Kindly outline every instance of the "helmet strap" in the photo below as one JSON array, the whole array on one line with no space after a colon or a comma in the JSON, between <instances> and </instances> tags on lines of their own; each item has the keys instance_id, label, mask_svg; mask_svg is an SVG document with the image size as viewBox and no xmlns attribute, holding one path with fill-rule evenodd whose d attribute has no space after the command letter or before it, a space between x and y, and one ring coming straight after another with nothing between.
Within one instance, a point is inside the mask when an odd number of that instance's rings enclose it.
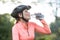
<instances>
[{"instance_id":1,"label":"helmet strap","mask_svg":"<svg viewBox=\"0 0 60 40\"><path fill-rule=\"evenodd\" d=\"M26 22L27 22L29 21L25 19L23 15L23 12L22 14L22 19Z\"/></svg>"}]
</instances>

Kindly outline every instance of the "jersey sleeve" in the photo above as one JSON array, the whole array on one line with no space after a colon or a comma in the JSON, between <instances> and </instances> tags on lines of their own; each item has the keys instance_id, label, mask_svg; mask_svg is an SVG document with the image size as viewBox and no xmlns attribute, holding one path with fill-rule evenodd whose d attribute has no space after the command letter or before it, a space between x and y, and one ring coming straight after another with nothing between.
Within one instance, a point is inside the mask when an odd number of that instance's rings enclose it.
<instances>
[{"instance_id":1,"label":"jersey sleeve","mask_svg":"<svg viewBox=\"0 0 60 40\"><path fill-rule=\"evenodd\" d=\"M46 22L44 21L46 20L40 20L44 27L40 27L42 26L36 24L35 22L34 25L34 29L38 32L44 34L51 34L51 32L50 28Z\"/></svg>"}]
</instances>

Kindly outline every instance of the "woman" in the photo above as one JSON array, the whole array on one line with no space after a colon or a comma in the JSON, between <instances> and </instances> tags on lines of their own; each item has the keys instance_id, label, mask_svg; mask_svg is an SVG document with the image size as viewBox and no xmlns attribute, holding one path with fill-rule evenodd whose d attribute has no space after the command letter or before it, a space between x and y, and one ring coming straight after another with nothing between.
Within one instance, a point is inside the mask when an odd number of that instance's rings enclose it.
<instances>
[{"instance_id":1,"label":"woman","mask_svg":"<svg viewBox=\"0 0 60 40\"><path fill-rule=\"evenodd\" d=\"M16 24L14 24L14 26L12 28L12 40L34 40L35 36L35 31L36 31L43 34L50 34L51 32L51 31L44 19L41 19L41 20L40 19L36 17L37 19L41 21L41 24L42 23L44 27L42 27L36 24L37 23L29 22L30 17L30 13L28 11L31 7L32 6L20 5L14 9L11 15L13 17L17 20Z\"/></svg>"}]
</instances>

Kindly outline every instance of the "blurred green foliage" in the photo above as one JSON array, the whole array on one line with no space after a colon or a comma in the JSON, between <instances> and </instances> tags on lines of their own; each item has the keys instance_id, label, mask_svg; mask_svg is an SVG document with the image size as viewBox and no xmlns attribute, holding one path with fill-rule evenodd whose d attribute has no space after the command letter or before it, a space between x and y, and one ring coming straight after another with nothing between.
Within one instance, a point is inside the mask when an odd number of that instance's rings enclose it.
<instances>
[{"instance_id":1,"label":"blurred green foliage","mask_svg":"<svg viewBox=\"0 0 60 40\"><path fill-rule=\"evenodd\" d=\"M2 15L0 13L0 40L11 40L11 28L13 24L10 20L11 18L11 16L7 13Z\"/></svg>"},{"instance_id":2,"label":"blurred green foliage","mask_svg":"<svg viewBox=\"0 0 60 40\"><path fill-rule=\"evenodd\" d=\"M13 18L9 15L11 14L6 13L2 15L0 13L0 40L12 40L12 34L11 31L12 33L11 29L12 31L12 27L14 24L14 19L11 19ZM60 40L60 17L57 17L57 21L56 19L55 22L50 24L51 28L52 34L48 35L38 34L40 33L35 33L36 35L35 40Z\"/></svg>"}]
</instances>

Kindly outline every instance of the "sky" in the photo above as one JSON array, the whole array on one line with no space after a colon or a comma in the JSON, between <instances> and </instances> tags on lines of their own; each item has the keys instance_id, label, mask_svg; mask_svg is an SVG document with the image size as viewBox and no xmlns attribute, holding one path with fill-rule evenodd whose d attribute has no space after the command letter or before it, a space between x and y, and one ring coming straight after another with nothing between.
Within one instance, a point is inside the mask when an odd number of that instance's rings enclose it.
<instances>
[{"instance_id":1,"label":"sky","mask_svg":"<svg viewBox=\"0 0 60 40\"><path fill-rule=\"evenodd\" d=\"M37 0L20 0L22 3L18 3L14 2L17 4L12 3L10 0L5 0L7 1L8 1L8 2L4 4L1 2L0 3L0 14L8 13L11 14L11 13L16 6L24 4L25 5L29 5L33 7L29 10L31 14L38 13L39 12L43 14L44 16L44 18L47 22L49 25L52 21L53 23L55 19L53 11L54 8L52 7L48 4L47 3L51 0L41 0L41 3L38 3L34 5L34 4L30 2L34 1L37 2ZM60 10L59 12L60 8L59 7L58 12L58 16L60 16ZM30 20L34 22L34 20L37 22L38 22L40 21L36 21L34 18L32 18L33 20ZM20 1L18 0L16 0L18 1Z\"/></svg>"}]
</instances>

